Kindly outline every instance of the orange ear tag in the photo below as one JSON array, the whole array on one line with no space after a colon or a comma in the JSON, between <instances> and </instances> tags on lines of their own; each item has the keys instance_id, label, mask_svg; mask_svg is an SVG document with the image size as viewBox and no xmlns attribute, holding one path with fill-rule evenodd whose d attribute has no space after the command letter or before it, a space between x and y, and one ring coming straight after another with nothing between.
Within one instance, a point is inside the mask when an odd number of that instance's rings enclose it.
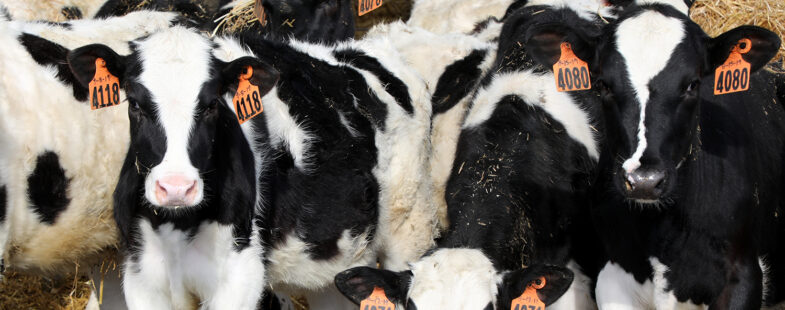
<instances>
[{"instance_id":1,"label":"orange ear tag","mask_svg":"<svg viewBox=\"0 0 785 310\"><path fill-rule=\"evenodd\" d=\"M360 305L360 310L395 310L395 304L390 301L387 297L383 289L379 287L375 287L374 290L370 296L362 301Z\"/></svg>"},{"instance_id":2,"label":"orange ear tag","mask_svg":"<svg viewBox=\"0 0 785 310\"><path fill-rule=\"evenodd\" d=\"M261 101L261 97L258 86L252 84L249 80L253 74L253 68L248 65L246 73L239 76L239 82L236 94L234 96L233 101L238 119L239 123L242 124L247 121L260 114L263 110L263 106Z\"/></svg>"},{"instance_id":3,"label":"orange ear tag","mask_svg":"<svg viewBox=\"0 0 785 310\"><path fill-rule=\"evenodd\" d=\"M559 60L553 66L553 70L556 81L557 89L560 92L570 91L587 90L591 88L591 82L587 63L576 56L571 48L571 44L567 42L563 42L560 47L561 49L561 55Z\"/></svg>"},{"instance_id":4,"label":"orange ear tag","mask_svg":"<svg viewBox=\"0 0 785 310\"><path fill-rule=\"evenodd\" d=\"M254 10L254 14L257 18L262 26L265 27L267 24L266 15L265 10L262 4L262 0L257 0L255 1Z\"/></svg>"},{"instance_id":5,"label":"orange ear tag","mask_svg":"<svg viewBox=\"0 0 785 310\"><path fill-rule=\"evenodd\" d=\"M748 53L751 49L751 39L744 38L739 40L724 63L715 70L714 95L720 95L737 92L745 91L749 89L750 75L750 71L751 65L742 58L742 54ZM740 47L744 44L744 48Z\"/></svg>"},{"instance_id":6,"label":"orange ear tag","mask_svg":"<svg viewBox=\"0 0 785 310\"><path fill-rule=\"evenodd\" d=\"M89 90L90 105L92 110L118 105L120 101L119 79L110 73L106 67L106 62L101 58L96 58L95 63L95 73L93 79L90 81L88 86Z\"/></svg>"},{"instance_id":7,"label":"orange ear tag","mask_svg":"<svg viewBox=\"0 0 785 310\"><path fill-rule=\"evenodd\" d=\"M544 277L540 277L539 283L534 283L526 288L522 295L512 301L510 310L544 310L546 305L542 302L537 294L537 290L543 288L545 285L546 281Z\"/></svg>"},{"instance_id":8,"label":"orange ear tag","mask_svg":"<svg viewBox=\"0 0 785 310\"><path fill-rule=\"evenodd\" d=\"M378 8L382 5L382 0L359 0L358 12L358 16L361 16L374 10Z\"/></svg>"}]
</instances>

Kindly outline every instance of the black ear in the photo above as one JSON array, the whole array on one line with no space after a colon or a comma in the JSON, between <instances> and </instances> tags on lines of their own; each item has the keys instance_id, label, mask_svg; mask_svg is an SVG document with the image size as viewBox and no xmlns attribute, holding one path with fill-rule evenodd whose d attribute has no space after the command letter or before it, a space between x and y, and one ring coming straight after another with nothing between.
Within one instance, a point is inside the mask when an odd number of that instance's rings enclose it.
<instances>
[{"instance_id":1,"label":"black ear","mask_svg":"<svg viewBox=\"0 0 785 310\"><path fill-rule=\"evenodd\" d=\"M328 42L332 42L339 41L354 37L355 31L353 13L351 5L351 1L343 0L330 0L317 4L314 10L313 19L307 23L307 32L301 35L314 40L322 40Z\"/></svg>"},{"instance_id":2,"label":"black ear","mask_svg":"<svg viewBox=\"0 0 785 310\"><path fill-rule=\"evenodd\" d=\"M113 194L113 215L119 231L122 245L126 246L130 245L133 217L138 204L139 197L141 194L142 179L138 170L142 167L137 166L136 156L133 150L129 149L122 167L117 185Z\"/></svg>"},{"instance_id":3,"label":"black ear","mask_svg":"<svg viewBox=\"0 0 785 310\"><path fill-rule=\"evenodd\" d=\"M537 290L538 297L548 306L553 303L567 291L573 280L574 276L573 272L566 268L549 265L537 264L522 270L513 271L504 275L500 295L506 304L504 306L509 309L511 300L520 296L529 285L539 283L540 278L544 277L546 282L544 287Z\"/></svg>"},{"instance_id":4,"label":"black ear","mask_svg":"<svg viewBox=\"0 0 785 310\"><path fill-rule=\"evenodd\" d=\"M595 43L578 29L574 29L566 24L556 23L547 23L532 27L526 34L525 43L526 48L533 58L541 64L550 69L559 59L561 55L561 43L566 42L570 43L576 56L582 60L588 63L590 68L595 61Z\"/></svg>"},{"instance_id":5,"label":"black ear","mask_svg":"<svg viewBox=\"0 0 785 310\"><path fill-rule=\"evenodd\" d=\"M412 275L411 271L394 272L387 270L379 269L368 267L356 267L344 271L336 275L334 279L335 284L338 290L353 302L359 305L361 301L370 296L375 287L380 287L385 291L385 295L394 303L399 304L404 304L410 284Z\"/></svg>"},{"instance_id":6,"label":"black ear","mask_svg":"<svg viewBox=\"0 0 785 310\"><path fill-rule=\"evenodd\" d=\"M279 72L274 68L258 58L248 56L239 58L231 62L227 63L222 71L223 86L226 93L234 93L237 89L240 75L245 74L248 66L252 67L253 73L250 79L251 83L259 87L260 95L265 95L274 87L278 80L279 76Z\"/></svg>"},{"instance_id":7,"label":"black ear","mask_svg":"<svg viewBox=\"0 0 785 310\"><path fill-rule=\"evenodd\" d=\"M752 44L749 52L742 54L742 58L751 64L751 71L754 72L761 68L775 56L780 47L781 41L777 34L763 28L754 26L741 26L724 33L717 37L710 40L708 51L708 55L711 67L704 75L709 75L714 74L715 69L724 63L727 59L734 46L742 39L746 38L751 40Z\"/></svg>"},{"instance_id":8,"label":"black ear","mask_svg":"<svg viewBox=\"0 0 785 310\"><path fill-rule=\"evenodd\" d=\"M69 52L67 57L70 68L76 78L84 87L88 87L95 74L95 62L97 58L102 58L106 63L108 71L113 75L119 78L120 83L123 84L126 64L124 56L120 56L107 46L100 44L93 44L78 48Z\"/></svg>"}]
</instances>

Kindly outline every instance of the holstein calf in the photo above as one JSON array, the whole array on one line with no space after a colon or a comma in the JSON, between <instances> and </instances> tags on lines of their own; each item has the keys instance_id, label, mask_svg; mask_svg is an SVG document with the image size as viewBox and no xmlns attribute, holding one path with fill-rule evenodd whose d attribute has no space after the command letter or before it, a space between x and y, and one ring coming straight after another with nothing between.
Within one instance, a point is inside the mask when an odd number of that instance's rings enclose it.
<instances>
[{"instance_id":1,"label":"holstein calf","mask_svg":"<svg viewBox=\"0 0 785 310\"><path fill-rule=\"evenodd\" d=\"M191 305L190 295L198 296L205 308L254 309L263 288L307 295L310 306L320 309L346 309L348 302L331 288L334 275L348 267L375 265L378 254L384 266L401 269L431 247L436 222L427 173L427 156L430 107L424 83L405 66L386 40L364 40L329 48L295 41L287 43L251 38L241 41L222 37L213 42L191 30L179 26L134 42L131 56L119 56L106 46L92 45L73 51L68 62L84 84L93 76L95 58L103 58L128 94L131 143L115 194L115 217L126 244L125 291L131 309L185 308ZM250 81L261 90L246 106L226 102L238 87L238 78L251 68ZM263 111L252 120L254 111Z\"/></svg>"},{"instance_id":2,"label":"holstein calf","mask_svg":"<svg viewBox=\"0 0 785 310\"><path fill-rule=\"evenodd\" d=\"M600 203L593 209L595 222L610 259L600 273L596 293L600 309L622 309L691 307L717 309L760 309L762 298L767 305L785 300L783 230L781 220L784 201L782 196L785 114L775 81L782 78L760 69L774 56L781 42L774 33L758 27L741 26L712 39L687 17L685 5L644 4L627 8L597 46L577 46L575 51L598 57L586 60L597 65L595 87L600 89L607 126L607 143L601 157ZM713 92L737 91L747 87L748 91L717 95ZM741 67L724 66L728 58ZM715 73L723 77L715 84Z\"/></svg>"},{"instance_id":3,"label":"holstein calf","mask_svg":"<svg viewBox=\"0 0 785 310\"><path fill-rule=\"evenodd\" d=\"M532 32L543 27L554 26L566 29L585 29L589 34L583 37L571 37L567 41L579 46L601 34L601 21L594 14L600 6L599 1L595 9L586 11L561 4L554 6L527 6L517 10L506 18L500 37L498 53L488 75L482 78L479 89L473 94L470 109L462 126L455 157L445 194L450 227L436 248L411 266L411 270L397 273L365 267L351 269L336 276L336 286L357 304L370 295L374 287L381 287L397 306L412 309L511 309L511 300L522 294L524 288L543 275L547 285L538 292L546 305L551 304L570 288L570 293L552 307L570 309L592 308L589 280L583 275L579 262L592 267L592 261L581 256L590 251L592 229L586 219L590 213L586 203L599 156L599 135L602 128L598 98L593 92L557 93L550 52L559 53L560 41L551 40L550 36L532 36ZM573 284L573 273L564 266L574 270L578 277Z\"/></svg>"},{"instance_id":4,"label":"holstein calf","mask_svg":"<svg viewBox=\"0 0 785 310\"><path fill-rule=\"evenodd\" d=\"M0 55L0 70L4 77L0 83L0 165L0 251L7 266L19 270L42 271L54 274L73 272L78 262L85 268L98 251L116 245L117 236L111 213L111 197L128 143L128 133L117 128L127 124L127 119L120 108L108 108L91 112L87 98L88 90L76 82L66 63L67 50L90 42L101 42L111 46L121 53L128 53L127 41L171 26L176 16L170 13L140 12L123 17L104 20L74 21L61 24L11 21L0 21L0 41L4 43Z\"/></svg>"}]
</instances>

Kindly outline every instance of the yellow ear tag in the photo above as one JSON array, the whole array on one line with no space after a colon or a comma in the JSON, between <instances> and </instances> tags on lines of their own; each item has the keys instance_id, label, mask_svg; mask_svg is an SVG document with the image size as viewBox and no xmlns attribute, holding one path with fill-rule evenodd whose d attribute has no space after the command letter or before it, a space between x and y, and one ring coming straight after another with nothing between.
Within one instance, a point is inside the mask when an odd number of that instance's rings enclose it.
<instances>
[{"instance_id":1,"label":"yellow ear tag","mask_svg":"<svg viewBox=\"0 0 785 310\"><path fill-rule=\"evenodd\" d=\"M361 16L374 10L378 8L382 5L383 0L359 0L358 3L358 16Z\"/></svg>"},{"instance_id":2,"label":"yellow ear tag","mask_svg":"<svg viewBox=\"0 0 785 310\"><path fill-rule=\"evenodd\" d=\"M395 310L395 304L390 301L387 297L383 289L379 287L375 287L374 290L370 296L362 301L360 305L360 310Z\"/></svg>"},{"instance_id":3,"label":"yellow ear tag","mask_svg":"<svg viewBox=\"0 0 785 310\"><path fill-rule=\"evenodd\" d=\"M561 49L561 54L560 58L553 66L553 70L556 81L557 89L560 92L570 91L587 90L591 88L591 81L587 63L576 56L571 48L571 44L567 42L563 42L560 47Z\"/></svg>"},{"instance_id":4,"label":"yellow ear tag","mask_svg":"<svg viewBox=\"0 0 785 310\"><path fill-rule=\"evenodd\" d=\"M546 305L542 302L537 294L537 290L543 288L545 285L546 281L544 277L540 277L539 283L533 283L526 288L522 295L512 301L510 310L544 310Z\"/></svg>"},{"instance_id":5,"label":"yellow ear tag","mask_svg":"<svg viewBox=\"0 0 785 310\"><path fill-rule=\"evenodd\" d=\"M742 58L742 54L748 53L751 49L751 39L744 38L739 40L732 50L724 64L720 66L715 70L714 95L722 95L730 93L745 91L749 89L750 75L750 71L751 65ZM744 44L744 48L740 47Z\"/></svg>"},{"instance_id":6,"label":"yellow ear tag","mask_svg":"<svg viewBox=\"0 0 785 310\"><path fill-rule=\"evenodd\" d=\"M236 94L234 95L233 102L239 123L241 124L262 113L263 107L258 86L254 85L250 82L250 79L253 75L253 68L249 65L246 69L246 73L239 76L239 82Z\"/></svg>"},{"instance_id":7,"label":"yellow ear tag","mask_svg":"<svg viewBox=\"0 0 785 310\"><path fill-rule=\"evenodd\" d=\"M120 100L119 79L109 72L106 66L106 62L101 58L96 58L95 63L95 73L93 78L88 84L91 110L114 106L119 104Z\"/></svg>"}]
</instances>

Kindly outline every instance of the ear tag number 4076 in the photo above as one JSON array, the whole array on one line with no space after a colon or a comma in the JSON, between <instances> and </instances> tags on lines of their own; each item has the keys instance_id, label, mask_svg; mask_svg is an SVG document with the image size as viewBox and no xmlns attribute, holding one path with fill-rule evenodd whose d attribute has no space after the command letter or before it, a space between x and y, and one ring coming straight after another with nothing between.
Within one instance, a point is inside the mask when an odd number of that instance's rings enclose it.
<instances>
[{"instance_id":1,"label":"ear tag number 4076","mask_svg":"<svg viewBox=\"0 0 785 310\"><path fill-rule=\"evenodd\" d=\"M365 299L361 301L360 310L395 310L395 304L390 301L387 297L383 289L379 287L375 287L371 295Z\"/></svg>"},{"instance_id":2,"label":"ear tag number 4076","mask_svg":"<svg viewBox=\"0 0 785 310\"><path fill-rule=\"evenodd\" d=\"M750 73L751 65L742 58L742 54L748 53L751 49L751 40L747 38L739 39L737 44L733 48L724 64L718 67L715 71L714 95L722 95L730 93L745 91L749 89Z\"/></svg>"},{"instance_id":3,"label":"ear tag number 4076","mask_svg":"<svg viewBox=\"0 0 785 310\"><path fill-rule=\"evenodd\" d=\"M553 70L556 80L557 90L560 92L570 91L587 90L591 88L591 82L587 63L576 56L573 51L569 42L562 42L560 47L561 49L561 55L558 61L553 66Z\"/></svg>"},{"instance_id":4,"label":"ear tag number 4076","mask_svg":"<svg viewBox=\"0 0 785 310\"><path fill-rule=\"evenodd\" d=\"M522 295L512 301L510 310L544 310L546 305L542 302L537 294L537 290L542 289L545 285L546 281L544 277L539 277L539 283L533 283L527 287Z\"/></svg>"},{"instance_id":5,"label":"ear tag number 4076","mask_svg":"<svg viewBox=\"0 0 785 310\"><path fill-rule=\"evenodd\" d=\"M116 76L112 75L108 70L106 66L106 62L101 58L96 58L95 63L95 73L93 79L88 83L90 103L92 110L118 105L120 101L119 80Z\"/></svg>"},{"instance_id":6,"label":"ear tag number 4076","mask_svg":"<svg viewBox=\"0 0 785 310\"><path fill-rule=\"evenodd\" d=\"M250 82L250 79L253 75L253 68L248 66L245 73L240 75L238 87L233 99L233 102L239 123L241 124L262 113L263 107L258 86L254 85Z\"/></svg>"}]
</instances>

